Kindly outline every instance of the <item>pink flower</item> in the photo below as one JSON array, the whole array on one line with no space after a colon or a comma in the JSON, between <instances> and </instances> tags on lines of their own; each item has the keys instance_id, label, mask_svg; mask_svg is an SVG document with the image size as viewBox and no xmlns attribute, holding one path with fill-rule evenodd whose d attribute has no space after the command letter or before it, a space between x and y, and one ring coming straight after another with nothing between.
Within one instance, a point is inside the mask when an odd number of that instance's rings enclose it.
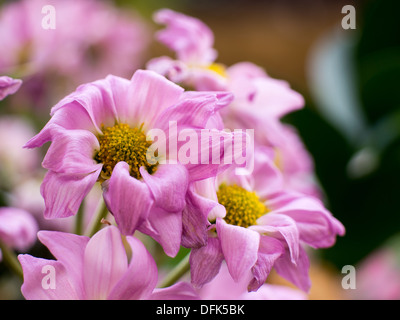
<instances>
[{"instance_id":1,"label":"pink flower","mask_svg":"<svg viewBox=\"0 0 400 320\"><path fill-rule=\"evenodd\" d=\"M230 94L213 92L209 93L184 93L182 88L154 72L137 70L130 81L119 77L109 76L105 79L80 86L76 91L59 102L51 111L52 117L39 134L30 140L25 146L29 148L39 147L48 141L52 142L42 164L48 171L41 188L46 208L44 214L46 218L55 218L66 217L76 214L83 200L96 182L102 183L104 199L118 226L124 235L129 235L139 228L143 232L150 235L163 245L164 249L168 255L175 255L179 249L182 224L181 215L185 202L185 196L189 179L201 179L211 176L217 168L212 165L197 164L185 166L180 163L148 163L147 152L152 144L147 138L147 133L154 128L168 133L170 121L176 121L178 130L193 128L194 134L214 122L215 115L219 109L231 101ZM168 157L168 154L159 154L158 157Z\"/></svg>"},{"instance_id":2,"label":"pink flower","mask_svg":"<svg viewBox=\"0 0 400 320\"><path fill-rule=\"evenodd\" d=\"M132 255L129 262L119 230L113 226L107 226L90 238L83 236L53 231L39 231L38 236L39 240L48 248L57 260L50 260L33 257L29 255L19 255L18 258L23 268L24 280L21 290L25 298L29 300L127 300L150 299L162 295L164 300L177 298L196 299L196 294L188 283L180 283L165 289L155 289L158 278L158 273L156 263L143 244L137 239L131 236L126 236L126 241L131 249ZM43 279L48 271L49 279ZM52 271L55 278L49 277Z\"/></svg>"},{"instance_id":3,"label":"pink flower","mask_svg":"<svg viewBox=\"0 0 400 320\"><path fill-rule=\"evenodd\" d=\"M247 176L236 176L230 169L222 173L215 178L196 182L189 187L189 200L184 212L184 220L189 227L183 232L183 245L193 248L190 257L192 281L194 285L201 286L213 279L218 273L221 263L225 259L230 275L237 282L250 272L253 278L248 283L249 291L256 291L266 280L271 269L275 268L278 273L301 289L307 292L311 286L308 273L309 261L303 246L307 245L316 248L324 248L332 246L336 240L336 235L344 235L344 228L340 222L334 218L318 199L283 189L282 177L273 164L267 149L258 148L255 154L255 166L252 174Z\"/></svg>"},{"instance_id":4,"label":"pink flower","mask_svg":"<svg viewBox=\"0 0 400 320\"><path fill-rule=\"evenodd\" d=\"M321 192L315 177L313 160L294 128L281 123L280 119L289 113L303 108L305 102L303 97L298 92L294 91L286 81L272 78L261 67L249 62L240 62L228 67L214 62L217 56L213 47L214 42L212 31L200 20L164 8L155 14L155 21L167 25L166 29L160 31L157 35L158 40L176 53L177 60L167 57L156 58L148 62L147 68L155 71L178 83L193 87L198 90L226 90L234 94L234 100L228 107L220 111L226 127L230 129L244 129L251 128L255 130L255 139L257 143L271 149L275 156L275 164L281 172L289 189L314 196L321 197Z\"/></svg>"},{"instance_id":5,"label":"pink flower","mask_svg":"<svg viewBox=\"0 0 400 320\"><path fill-rule=\"evenodd\" d=\"M10 248L20 251L24 251L29 249L36 241L36 235L38 228L36 221L29 212L24 210L12 207L2 207L0 210L0 242L2 242ZM1 249L0 251L0 261L1 259Z\"/></svg>"},{"instance_id":6,"label":"pink flower","mask_svg":"<svg viewBox=\"0 0 400 320\"><path fill-rule=\"evenodd\" d=\"M7 96L15 93L19 89L22 84L22 81L18 79L14 79L6 76L0 76L0 101L4 99Z\"/></svg>"},{"instance_id":7,"label":"pink flower","mask_svg":"<svg viewBox=\"0 0 400 320\"><path fill-rule=\"evenodd\" d=\"M280 285L264 284L255 292L248 292L247 287L248 283L252 276L244 277L237 282L233 280L225 263L222 263L220 272L218 274L212 281L204 285L198 292L199 295L202 300L306 300L307 296L305 293L299 290Z\"/></svg>"}]
</instances>

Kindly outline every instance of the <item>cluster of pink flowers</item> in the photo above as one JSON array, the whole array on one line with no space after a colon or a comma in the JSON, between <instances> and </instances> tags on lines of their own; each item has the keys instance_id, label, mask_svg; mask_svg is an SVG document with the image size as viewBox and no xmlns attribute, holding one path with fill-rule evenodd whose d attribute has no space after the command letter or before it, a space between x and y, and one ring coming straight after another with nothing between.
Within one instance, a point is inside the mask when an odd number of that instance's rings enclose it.
<instances>
[{"instance_id":1,"label":"cluster of pink flowers","mask_svg":"<svg viewBox=\"0 0 400 320\"><path fill-rule=\"evenodd\" d=\"M282 121L283 116L304 106L304 99L284 81L271 78L262 68L249 62L242 62L229 67L216 62L217 54L212 31L198 19L164 8L155 14L155 21L167 26L157 33L157 39L176 53L176 58L161 57L150 60L144 69L137 69L129 79L114 75L81 85L52 108L50 119L40 132L26 143L25 148L34 149L51 142L41 165L47 170L40 189L44 202L44 217L49 220L82 219L82 208L93 190L101 186L96 212L91 212L86 232L39 231L37 237L51 252L56 260L37 258L25 253L18 256L23 269L24 280L21 291L26 299L305 299L310 287L308 247L316 249L333 246L337 236L345 233L343 225L325 208L314 172L313 162L295 129ZM167 256L175 258L182 247L190 250L186 266L190 277L171 280L163 276L156 261L141 239L148 239L159 245ZM224 162L227 142L243 144L251 139L252 143L245 153L254 164L250 169L242 164ZM272 269L300 290L266 284ZM8 78L0 79L0 97L14 92L18 83ZM165 132L166 150L150 134L156 129ZM56 276L53 284L43 285L43 270L52 270ZM190 158L202 161L181 161L171 149L190 152ZM205 144L202 134L205 130L212 133ZM248 129L253 129L253 137L243 132ZM176 124L171 134L171 123Z\"/></svg>"}]
</instances>

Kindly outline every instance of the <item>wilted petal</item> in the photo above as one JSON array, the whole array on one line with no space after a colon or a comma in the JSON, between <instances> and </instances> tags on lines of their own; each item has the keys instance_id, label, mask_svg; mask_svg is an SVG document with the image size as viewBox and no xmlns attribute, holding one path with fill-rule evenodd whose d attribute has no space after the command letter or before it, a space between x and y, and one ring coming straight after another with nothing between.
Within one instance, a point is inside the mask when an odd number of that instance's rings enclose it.
<instances>
[{"instance_id":1,"label":"wilted petal","mask_svg":"<svg viewBox=\"0 0 400 320\"><path fill-rule=\"evenodd\" d=\"M129 171L129 165L124 162L119 162L114 168L110 179L103 183L103 193L105 202L108 208L113 215L119 228L124 235L132 235L142 221L147 218L149 210L153 203L153 199L148 187L145 183L130 176Z\"/></svg>"},{"instance_id":2,"label":"wilted petal","mask_svg":"<svg viewBox=\"0 0 400 320\"><path fill-rule=\"evenodd\" d=\"M49 219L56 218L65 218L76 214L83 200L92 188L96 182L100 173L102 166L103 165L99 164L96 171L86 175L80 174L65 174L48 171L41 186L41 193L44 199L46 208L44 214L45 218Z\"/></svg>"},{"instance_id":3,"label":"wilted petal","mask_svg":"<svg viewBox=\"0 0 400 320\"><path fill-rule=\"evenodd\" d=\"M235 281L237 281L243 276L248 273L255 264L257 260L260 238L260 234L250 229L228 224L223 219L217 219L217 224L216 222L218 236L221 242L221 247L230 273Z\"/></svg>"},{"instance_id":4,"label":"wilted petal","mask_svg":"<svg viewBox=\"0 0 400 320\"><path fill-rule=\"evenodd\" d=\"M207 245L199 248L195 248L191 250L190 257L190 264L191 280L192 284L196 287L200 287L209 282L217 275L220 269L224 256L222 252L220 241L217 237L209 237Z\"/></svg>"}]
</instances>

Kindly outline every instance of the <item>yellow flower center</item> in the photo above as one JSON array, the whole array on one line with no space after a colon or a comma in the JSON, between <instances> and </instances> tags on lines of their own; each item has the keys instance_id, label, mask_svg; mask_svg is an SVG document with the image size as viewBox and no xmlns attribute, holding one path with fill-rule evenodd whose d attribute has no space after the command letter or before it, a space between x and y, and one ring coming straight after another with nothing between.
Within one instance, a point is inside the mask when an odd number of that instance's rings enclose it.
<instances>
[{"instance_id":1,"label":"yellow flower center","mask_svg":"<svg viewBox=\"0 0 400 320\"><path fill-rule=\"evenodd\" d=\"M217 191L218 202L226 208L226 215L224 219L228 224L244 227L248 227L256 224L256 220L269 211L263 202L262 203L255 192L251 192L239 186L222 184Z\"/></svg>"},{"instance_id":2,"label":"yellow flower center","mask_svg":"<svg viewBox=\"0 0 400 320\"><path fill-rule=\"evenodd\" d=\"M207 69L213 71L219 75L226 78L227 77L226 68L223 64L217 63L213 63L209 65Z\"/></svg>"},{"instance_id":3,"label":"yellow flower center","mask_svg":"<svg viewBox=\"0 0 400 320\"><path fill-rule=\"evenodd\" d=\"M137 179L141 179L140 167L144 166L149 173L151 174L155 172L158 164L149 164L146 157L147 151L153 141L147 141L146 136L142 130L142 126L138 128L132 128L127 124L122 124L118 123L112 127L102 128L103 134L97 137L100 145L100 150L96 153L94 158L98 163L102 163L103 167L100 180L104 180L109 179L116 164L121 161L126 162L130 168L130 175Z\"/></svg>"}]
</instances>

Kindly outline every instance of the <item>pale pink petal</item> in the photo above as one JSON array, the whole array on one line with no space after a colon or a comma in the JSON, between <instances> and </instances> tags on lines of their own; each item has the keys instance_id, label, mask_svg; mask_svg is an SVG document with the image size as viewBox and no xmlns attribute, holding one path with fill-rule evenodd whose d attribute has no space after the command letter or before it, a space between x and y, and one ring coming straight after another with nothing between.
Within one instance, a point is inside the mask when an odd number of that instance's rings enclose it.
<instances>
[{"instance_id":1,"label":"pale pink petal","mask_svg":"<svg viewBox=\"0 0 400 320\"><path fill-rule=\"evenodd\" d=\"M69 280L75 291L79 299L85 299L85 291L83 285L82 275L83 271L84 254L89 238L84 236L79 236L74 234L52 231L39 231L38 236L39 240L49 249L52 254L64 267L68 275Z\"/></svg>"},{"instance_id":2,"label":"pale pink petal","mask_svg":"<svg viewBox=\"0 0 400 320\"><path fill-rule=\"evenodd\" d=\"M38 258L23 254L25 255L19 255L18 258L22 266L24 277L24 282L21 288L21 291L26 300L77 300L78 296L69 281L69 276L63 264L57 261ZM50 287L52 281L54 281L54 288Z\"/></svg>"},{"instance_id":3,"label":"pale pink petal","mask_svg":"<svg viewBox=\"0 0 400 320\"><path fill-rule=\"evenodd\" d=\"M147 218L150 209L154 201L148 187L145 183L130 176L129 171L129 165L124 162L119 162L114 168L110 179L103 183L103 195L107 207L113 215L119 228L124 235L132 235L142 221Z\"/></svg>"},{"instance_id":4,"label":"pale pink petal","mask_svg":"<svg viewBox=\"0 0 400 320\"><path fill-rule=\"evenodd\" d=\"M211 30L201 21L195 18L167 9L161 9L154 15L154 19L157 23L166 24L166 29L159 31L156 36L158 40L171 49L175 51L178 59L187 63L200 64L207 64L215 60L216 56L216 51L212 48L214 43L214 36Z\"/></svg>"},{"instance_id":5,"label":"pale pink petal","mask_svg":"<svg viewBox=\"0 0 400 320\"><path fill-rule=\"evenodd\" d=\"M126 239L130 246L132 253L131 261L130 261L129 266L125 273L116 284L108 297L111 300L125 300L148 299L151 293L155 287L158 279L158 275L157 266L154 260L143 244L143 243L134 237L128 236Z\"/></svg>"},{"instance_id":6,"label":"pale pink petal","mask_svg":"<svg viewBox=\"0 0 400 320\"><path fill-rule=\"evenodd\" d=\"M221 242L221 247L230 273L235 281L237 281L247 273L248 273L255 264L257 260L260 238L260 234L250 229L228 224L223 219L217 219L217 224L216 222L218 236Z\"/></svg>"},{"instance_id":7,"label":"pale pink petal","mask_svg":"<svg viewBox=\"0 0 400 320\"><path fill-rule=\"evenodd\" d=\"M153 128L154 122L159 114L169 107L177 103L184 89L170 81L153 71L147 70L137 70L131 80L127 94L127 105L123 106L118 106L118 116L121 122L131 124L135 126L139 126L143 124L145 129L149 129Z\"/></svg>"},{"instance_id":8,"label":"pale pink petal","mask_svg":"<svg viewBox=\"0 0 400 320\"><path fill-rule=\"evenodd\" d=\"M76 214L83 200L92 188L96 182L100 173L102 166L100 163L95 171L87 175L79 174L74 175L57 173L52 171L48 171L41 186L41 193L45 201L46 208L43 216L48 219L57 218L65 218Z\"/></svg>"},{"instance_id":9,"label":"pale pink petal","mask_svg":"<svg viewBox=\"0 0 400 320\"><path fill-rule=\"evenodd\" d=\"M160 289L155 289L151 295L149 299L152 300L199 300L200 298L197 293L194 289L189 283L183 282L179 282L169 287Z\"/></svg>"},{"instance_id":10,"label":"pale pink petal","mask_svg":"<svg viewBox=\"0 0 400 320\"><path fill-rule=\"evenodd\" d=\"M91 238L86 247L84 255L83 278L86 295L86 298L91 300L94 299L96 300L107 299L110 293L113 288L128 269L128 264L126 252L123 244L119 230L113 226L108 226L99 231Z\"/></svg>"}]
</instances>

